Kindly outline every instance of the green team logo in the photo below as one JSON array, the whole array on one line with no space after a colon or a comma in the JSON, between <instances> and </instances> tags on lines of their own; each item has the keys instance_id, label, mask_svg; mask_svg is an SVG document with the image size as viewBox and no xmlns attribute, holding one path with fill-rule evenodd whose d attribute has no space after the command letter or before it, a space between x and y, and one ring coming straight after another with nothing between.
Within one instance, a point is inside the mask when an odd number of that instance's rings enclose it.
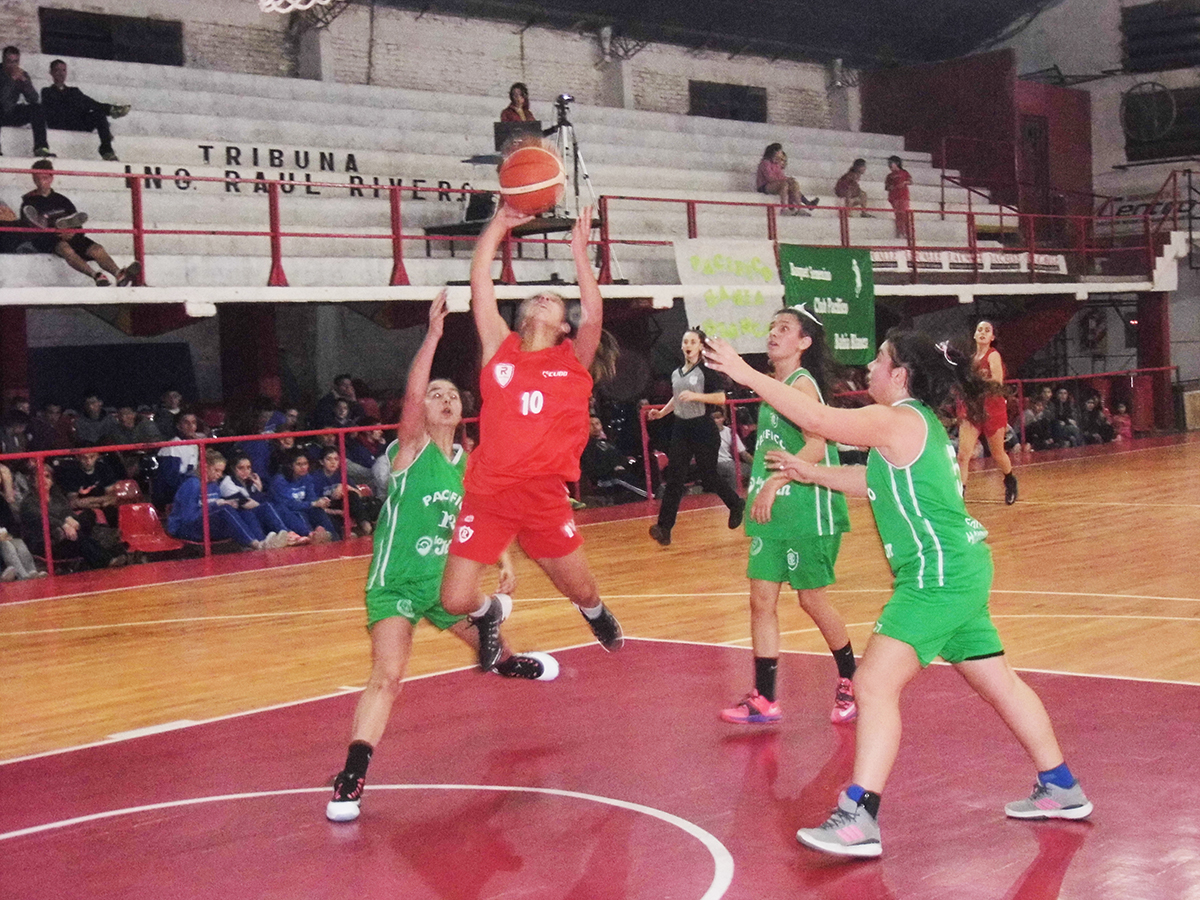
<instances>
[{"instance_id":1,"label":"green team logo","mask_svg":"<svg viewBox=\"0 0 1200 900\"><path fill-rule=\"evenodd\" d=\"M797 567L799 563L799 555L797 551L793 549L789 549L787 556L787 564L789 571L794 571Z\"/></svg>"},{"instance_id":2,"label":"green team logo","mask_svg":"<svg viewBox=\"0 0 1200 900\"><path fill-rule=\"evenodd\" d=\"M759 554L763 547L763 542L761 538L757 536L752 538L750 549L750 555L755 556Z\"/></svg>"},{"instance_id":3,"label":"green team logo","mask_svg":"<svg viewBox=\"0 0 1200 900\"><path fill-rule=\"evenodd\" d=\"M408 599L403 598L397 601L396 606L397 611L402 617L411 618L414 614L412 601Z\"/></svg>"}]
</instances>

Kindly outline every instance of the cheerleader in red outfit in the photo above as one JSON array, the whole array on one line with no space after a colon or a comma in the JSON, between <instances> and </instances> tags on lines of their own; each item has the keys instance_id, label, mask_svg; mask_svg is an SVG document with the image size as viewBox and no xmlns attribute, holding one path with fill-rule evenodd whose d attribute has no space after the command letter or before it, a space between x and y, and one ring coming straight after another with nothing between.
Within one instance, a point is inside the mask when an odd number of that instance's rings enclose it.
<instances>
[{"instance_id":1,"label":"cheerleader in red outfit","mask_svg":"<svg viewBox=\"0 0 1200 900\"><path fill-rule=\"evenodd\" d=\"M575 340L571 340L565 300L553 293L540 293L520 304L516 331L511 331L499 311L491 271L497 249L512 228L530 220L504 204L482 232L475 248L471 270L472 310L482 349L480 440L469 461L464 481L466 487L441 587L441 603L451 614L469 614L480 633L480 666L486 671L494 667L500 653L499 626L508 611L490 597L480 605L480 577L514 538L583 615L599 642L610 652L623 645L620 624L602 602L582 549L582 538L575 525L566 482L579 479L579 461L590 431L589 403L593 382L590 372L602 343L602 298L588 258L591 208L582 209L570 241L580 290L581 317Z\"/></svg>"},{"instance_id":2,"label":"cheerleader in red outfit","mask_svg":"<svg viewBox=\"0 0 1200 900\"><path fill-rule=\"evenodd\" d=\"M1004 438L1008 423L1006 398L1002 395L989 395L984 402L984 422L978 423L972 422L961 404L958 410L959 430L958 456L961 480L965 490L969 471L969 464L981 434L986 440L992 456L1004 476L1005 502L1010 505L1016 501L1018 488L1011 461L1005 449ZM1005 373L1000 353L994 348L994 328L991 322L981 319L974 333L975 349L973 364L983 379L1000 384L1004 383Z\"/></svg>"},{"instance_id":3,"label":"cheerleader in red outfit","mask_svg":"<svg viewBox=\"0 0 1200 900\"><path fill-rule=\"evenodd\" d=\"M885 179L885 189L890 203L894 209L896 237L907 237L910 217L910 193L909 186L912 181L912 176L904 167L901 158L897 156L890 156L888 160L889 173Z\"/></svg>"}]
</instances>

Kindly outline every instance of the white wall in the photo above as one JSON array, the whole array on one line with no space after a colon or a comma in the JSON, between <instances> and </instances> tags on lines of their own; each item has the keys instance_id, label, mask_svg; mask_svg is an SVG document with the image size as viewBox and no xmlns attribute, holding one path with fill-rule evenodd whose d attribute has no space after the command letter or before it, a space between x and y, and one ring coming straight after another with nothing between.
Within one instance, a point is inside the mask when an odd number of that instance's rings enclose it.
<instances>
[{"instance_id":1,"label":"white wall","mask_svg":"<svg viewBox=\"0 0 1200 900\"><path fill-rule=\"evenodd\" d=\"M1018 73L1028 73L1057 65L1065 75L1094 75L1121 68L1121 8L1143 4L1153 0L1063 0L1044 12L1005 44L1016 52ZM1094 190L1099 194L1121 198L1116 210L1131 215L1138 206L1156 195L1175 166L1158 164L1127 169L1114 168L1127 162L1124 134L1120 122L1120 101L1123 93L1141 82L1156 81L1169 88L1194 87L1200 84L1200 69L1193 68L1152 73L1112 74L1076 86L1092 95L1092 134ZM1170 302L1172 363L1179 366L1181 379L1200 379L1200 274L1189 270L1186 259L1180 263L1180 283Z\"/></svg>"}]
</instances>

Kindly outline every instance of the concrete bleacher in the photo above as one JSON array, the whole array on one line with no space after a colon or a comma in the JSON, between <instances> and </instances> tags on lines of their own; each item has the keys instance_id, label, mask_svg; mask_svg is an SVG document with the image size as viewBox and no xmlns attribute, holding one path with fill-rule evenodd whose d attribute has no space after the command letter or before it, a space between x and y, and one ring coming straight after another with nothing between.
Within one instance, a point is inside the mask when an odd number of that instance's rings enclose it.
<instances>
[{"instance_id":1,"label":"concrete bleacher","mask_svg":"<svg viewBox=\"0 0 1200 900\"><path fill-rule=\"evenodd\" d=\"M57 170L143 174L146 228L208 232L267 230L268 210L265 192L197 178L291 177L281 207L284 230L374 236L375 240L285 237L284 269L291 285L386 285L391 272L390 213L385 191L375 195L372 185L398 179L404 186L443 187L442 195L402 193L406 269L413 284L436 284L466 278L467 257L436 241L428 258L422 228L462 218L462 188L495 189L495 166L465 161L491 151L491 127L504 101L493 98L70 58L72 82L100 100L132 104L134 112L114 124L119 165L98 160L95 134L50 131ZM943 188L927 154L904 153L900 137L758 124L576 105L570 111L593 189L597 194L756 204L698 208L700 237L766 238L765 197L753 191L754 171L766 143L781 141L804 192L832 206L832 185L855 157L865 157L869 168L863 183L879 218L849 220L852 243L879 248L900 247L882 190L886 156L900 154L913 174L913 209L939 210ZM265 284L271 263L267 237L208 234L146 236L147 281L155 286ZM55 185L91 216L87 228L122 263L133 253L130 235L96 233L130 225L130 194L122 177L100 180L60 174ZM609 222L613 239L667 242L688 232L683 203L612 201ZM87 286L87 281L58 261L38 255L7 256L0 278L1 286ZM615 249L623 277L638 284L677 282L670 246L626 246ZM841 243L837 210L817 209L811 217L779 217L778 236L781 241L825 245ZM965 217L918 216L918 242L929 247L965 247L968 241ZM547 260L540 249L528 248L515 269L523 281L571 275L566 248L552 245ZM32 160L29 129L0 129L3 166L24 166ZM15 207L30 183L27 175L0 174L0 198ZM27 55L23 62L39 87L47 83L48 56ZM946 187L947 211L966 211L969 199L964 189ZM549 103L533 104L547 125L554 116ZM1000 212L974 198L975 213Z\"/></svg>"}]
</instances>

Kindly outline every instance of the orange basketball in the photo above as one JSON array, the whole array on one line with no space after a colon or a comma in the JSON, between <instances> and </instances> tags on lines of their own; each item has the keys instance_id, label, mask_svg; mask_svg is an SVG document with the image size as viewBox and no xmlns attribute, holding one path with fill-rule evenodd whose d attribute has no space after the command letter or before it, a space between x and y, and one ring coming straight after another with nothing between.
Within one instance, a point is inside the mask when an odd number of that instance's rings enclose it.
<instances>
[{"instance_id":1,"label":"orange basketball","mask_svg":"<svg viewBox=\"0 0 1200 900\"><path fill-rule=\"evenodd\" d=\"M561 199L566 181L565 171L561 160L555 153L540 146L525 146L517 149L504 159L499 169L500 192L504 200L511 208L525 215L537 215L554 207Z\"/></svg>"}]
</instances>

